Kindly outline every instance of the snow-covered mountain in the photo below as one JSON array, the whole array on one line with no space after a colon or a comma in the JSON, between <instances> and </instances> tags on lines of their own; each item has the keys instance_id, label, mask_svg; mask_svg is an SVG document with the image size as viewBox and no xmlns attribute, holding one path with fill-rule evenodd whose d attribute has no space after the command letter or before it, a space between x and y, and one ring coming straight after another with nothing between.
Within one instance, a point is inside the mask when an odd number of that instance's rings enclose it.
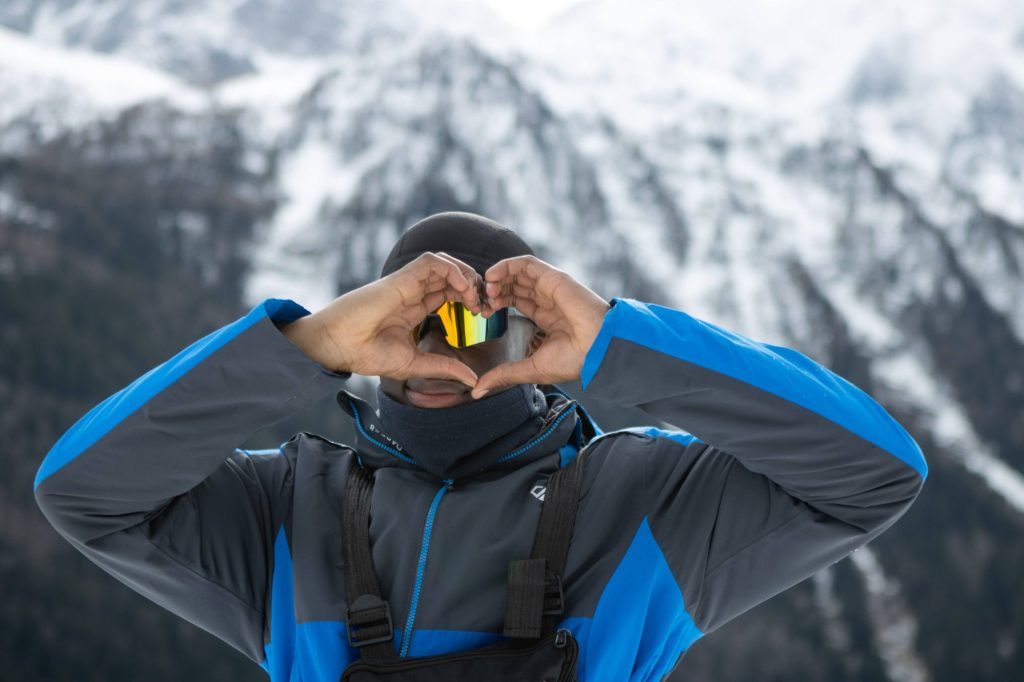
<instances>
[{"instance_id":1,"label":"snow-covered mountain","mask_svg":"<svg viewBox=\"0 0 1024 682\"><path fill-rule=\"evenodd\" d=\"M1024 560L1024 126L1024 5L1017 0L929 3L786 0L765 4L726 0L676 3L581 1L535 34L516 32L487 11L455 0L364 2L253 0L8 0L0 13L0 151L13 154L64 129L80 129L127 106L160 99L197 118L203 108L237 111L248 148L275 168L281 202L273 217L244 249L251 264L246 300L290 296L312 310L374 277L400 231L430 212L456 208L487 214L518 229L542 254L605 296L626 295L677 307L760 340L798 347L878 396L922 440L932 471L923 496L896 530L781 599L774 611L757 610L693 649L673 679L747 679L776 668L782 676L908 680L1011 679L1024 673L1024 598L1012 567ZM775 653L736 651L770 629L775 618L786 623ZM0 183L0 210L25 210L25 198ZM14 134L37 120L45 129L32 138ZM800 646L820 634L822 646L809 653ZM801 589L811 596L807 610L799 609Z\"/></svg>"},{"instance_id":2,"label":"snow-covered mountain","mask_svg":"<svg viewBox=\"0 0 1024 682\"><path fill-rule=\"evenodd\" d=\"M89 51L43 44L0 25L0 141L7 152L20 145L39 143L69 128L79 127L98 118L111 115L141 101L164 99L174 102L176 107L192 111L207 106L206 98L173 76L123 59L112 58Z\"/></svg>"},{"instance_id":3,"label":"snow-covered mountain","mask_svg":"<svg viewBox=\"0 0 1024 682\"><path fill-rule=\"evenodd\" d=\"M300 0L294 3L270 0L218 0L203 2L192 0L159 0L140 2L129 0L96 0L81 2L62 0L9 0L0 9L0 22L43 43L85 48L108 54L119 54L179 75L189 81L205 84L256 71L265 53L307 56L338 50L362 51L370 46L363 41L375 36L387 40L388 28L409 20L402 12L389 12L400 5L359 0L340 3L323 0ZM371 23L381 30L370 33L365 30Z\"/></svg>"},{"instance_id":4,"label":"snow-covered mountain","mask_svg":"<svg viewBox=\"0 0 1024 682\"><path fill-rule=\"evenodd\" d=\"M262 72L282 59L323 61L335 54L343 58L399 47L409 34L443 26L449 34L472 30L501 22L488 8L454 0L432 0L427 5L406 0L348 0L341 2L326 0L100 0L6 0L0 7L0 23L46 44L87 48L101 53L116 54L165 70L197 85L213 85L238 76Z\"/></svg>"}]
</instances>

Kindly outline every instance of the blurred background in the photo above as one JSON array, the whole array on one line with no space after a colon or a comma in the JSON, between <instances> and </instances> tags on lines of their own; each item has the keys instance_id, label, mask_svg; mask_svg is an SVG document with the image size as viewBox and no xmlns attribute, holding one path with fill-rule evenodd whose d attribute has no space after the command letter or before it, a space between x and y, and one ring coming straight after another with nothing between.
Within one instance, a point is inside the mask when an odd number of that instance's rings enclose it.
<instances>
[{"instance_id":1,"label":"blurred background","mask_svg":"<svg viewBox=\"0 0 1024 682\"><path fill-rule=\"evenodd\" d=\"M50 447L89 408L201 336L240 317L263 297L290 297L312 311L374 278L394 241L413 222L435 211L467 209L517 229L541 255L600 293L668 305L757 339L799 349L871 393L916 436L930 465L929 483L905 517L876 541L695 643L671 677L673 681L803 680L908 682L1024 679L1024 92L1024 4L1019 0L807 0L682 2L387 0L1 0L0 5L0 537L0 680L266 680L263 670L214 637L143 599L82 558L47 525L32 498L33 475ZM349 443L348 422L330 399L240 445L271 448L303 429ZM656 421L642 413L583 402L605 430ZM371 399L374 385L353 380L353 388Z\"/></svg>"}]
</instances>

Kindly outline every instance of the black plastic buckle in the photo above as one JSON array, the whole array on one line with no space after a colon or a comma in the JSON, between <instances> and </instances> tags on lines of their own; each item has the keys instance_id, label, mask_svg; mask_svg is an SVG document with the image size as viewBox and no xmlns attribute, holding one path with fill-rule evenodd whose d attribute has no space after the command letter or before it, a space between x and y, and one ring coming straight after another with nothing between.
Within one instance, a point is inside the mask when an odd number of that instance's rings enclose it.
<instances>
[{"instance_id":1,"label":"black plastic buckle","mask_svg":"<svg viewBox=\"0 0 1024 682\"><path fill-rule=\"evenodd\" d=\"M374 595L364 594L359 597L347 608L348 639L350 646L358 647L393 640L393 627L389 603ZM386 625L388 634L375 637L364 638L364 633L372 627Z\"/></svg>"},{"instance_id":2,"label":"black plastic buckle","mask_svg":"<svg viewBox=\"0 0 1024 682\"><path fill-rule=\"evenodd\" d=\"M563 613L564 609L564 594L560 576L555 574L547 569L545 576L545 588L543 615L557 615Z\"/></svg>"},{"instance_id":3,"label":"black plastic buckle","mask_svg":"<svg viewBox=\"0 0 1024 682\"><path fill-rule=\"evenodd\" d=\"M562 628L557 630L555 637L554 644L555 648L563 648L567 645L567 641L568 637L571 633L568 629Z\"/></svg>"}]
</instances>

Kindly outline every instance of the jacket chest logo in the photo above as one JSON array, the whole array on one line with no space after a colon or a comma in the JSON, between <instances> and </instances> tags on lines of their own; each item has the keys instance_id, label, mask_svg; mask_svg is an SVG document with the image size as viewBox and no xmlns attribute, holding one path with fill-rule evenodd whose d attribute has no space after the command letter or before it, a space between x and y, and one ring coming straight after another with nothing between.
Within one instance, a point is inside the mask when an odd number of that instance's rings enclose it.
<instances>
[{"instance_id":1,"label":"jacket chest logo","mask_svg":"<svg viewBox=\"0 0 1024 682\"><path fill-rule=\"evenodd\" d=\"M530 494L538 500L543 502L545 498L546 488L546 484L536 484L531 488Z\"/></svg>"}]
</instances>

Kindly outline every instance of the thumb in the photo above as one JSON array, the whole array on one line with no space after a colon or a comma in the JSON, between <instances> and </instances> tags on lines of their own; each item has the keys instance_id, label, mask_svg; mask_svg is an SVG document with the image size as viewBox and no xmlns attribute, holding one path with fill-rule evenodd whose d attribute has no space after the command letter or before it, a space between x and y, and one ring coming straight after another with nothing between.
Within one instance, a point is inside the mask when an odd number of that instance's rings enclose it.
<instances>
[{"instance_id":1,"label":"thumb","mask_svg":"<svg viewBox=\"0 0 1024 682\"><path fill-rule=\"evenodd\" d=\"M521 383L534 383L534 379L537 374L533 359L529 357L524 359L508 363L501 364L484 373L479 379L471 392L473 398L477 399L481 398L493 389Z\"/></svg>"},{"instance_id":2,"label":"thumb","mask_svg":"<svg viewBox=\"0 0 1024 682\"><path fill-rule=\"evenodd\" d=\"M426 352L417 350L413 360L408 369L410 377L446 378L462 382L472 388L477 384L478 378L475 372L467 365L452 357L437 353Z\"/></svg>"}]
</instances>

